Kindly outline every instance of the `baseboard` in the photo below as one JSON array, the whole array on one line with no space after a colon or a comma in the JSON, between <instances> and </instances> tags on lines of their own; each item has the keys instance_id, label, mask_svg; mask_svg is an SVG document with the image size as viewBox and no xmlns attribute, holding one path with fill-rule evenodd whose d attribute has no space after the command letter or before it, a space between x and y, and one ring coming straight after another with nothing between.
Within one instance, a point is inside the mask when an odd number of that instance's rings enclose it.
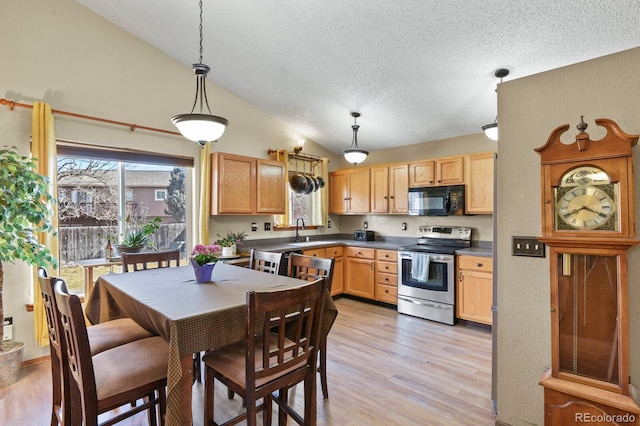
<instances>
[{"instance_id":1,"label":"baseboard","mask_svg":"<svg viewBox=\"0 0 640 426\"><path fill-rule=\"evenodd\" d=\"M24 361L21 364L21 368L29 367L30 366L39 364L50 361L50 356L48 355Z\"/></svg>"}]
</instances>

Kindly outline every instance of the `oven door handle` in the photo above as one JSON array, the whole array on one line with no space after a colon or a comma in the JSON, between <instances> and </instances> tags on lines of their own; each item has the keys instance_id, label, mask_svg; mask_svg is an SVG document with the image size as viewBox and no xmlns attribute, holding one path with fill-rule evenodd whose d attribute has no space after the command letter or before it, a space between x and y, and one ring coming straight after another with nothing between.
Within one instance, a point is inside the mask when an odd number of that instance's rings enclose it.
<instances>
[{"instance_id":1,"label":"oven door handle","mask_svg":"<svg viewBox=\"0 0 640 426\"><path fill-rule=\"evenodd\" d=\"M407 297L402 295L398 295L398 299L401 300L418 305L425 306L442 309L447 309L447 310L451 309L451 305L444 305L441 303L438 304L427 301L417 300L413 298L409 298Z\"/></svg>"}]
</instances>

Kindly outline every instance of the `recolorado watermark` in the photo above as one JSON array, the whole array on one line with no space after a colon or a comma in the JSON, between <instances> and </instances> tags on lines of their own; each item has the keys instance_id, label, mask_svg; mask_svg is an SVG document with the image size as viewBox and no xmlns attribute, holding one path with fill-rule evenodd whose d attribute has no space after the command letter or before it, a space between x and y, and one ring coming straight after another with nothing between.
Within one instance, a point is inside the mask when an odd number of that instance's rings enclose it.
<instances>
[{"instance_id":1,"label":"recolorado watermark","mask_svg":"<svg viewBox=\"0 0 640 426\"><path fill-rule=\"evenodd\" d=\"M636 417L633 413L617 414L601 414L583 413L577 412L579 413L575 413L575 422L578 423L632 423L636 421Z\"/></svg>"}]
</instances>

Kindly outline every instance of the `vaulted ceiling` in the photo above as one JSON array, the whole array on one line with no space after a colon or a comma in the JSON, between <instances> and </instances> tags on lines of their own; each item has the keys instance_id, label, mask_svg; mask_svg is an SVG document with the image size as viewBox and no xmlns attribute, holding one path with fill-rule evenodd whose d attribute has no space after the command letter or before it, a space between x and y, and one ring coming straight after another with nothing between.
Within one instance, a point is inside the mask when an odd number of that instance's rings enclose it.
<instances>
[{"instance_id":1,"label":"vaulted ceiling","mask_svg":"<svg viewBox=\"0 0 640 426\"><path fill-rule=\"evenodd\" d=\"M481 126L494 121L497 109L495 70L501 68L510 69L506 81L640 46L640 3L636 0L455 0L203 0L204 62L212 68L208 79L249 102L335 153L341 153L351 143L351 110L360 112L359 144L369 151L481 132ZM187 66L199 62L199 8L197 0L76 0L108 20ZM222 106L212 97L209 101L213 114L219 114Z\"/></svg>"}]
</instances>

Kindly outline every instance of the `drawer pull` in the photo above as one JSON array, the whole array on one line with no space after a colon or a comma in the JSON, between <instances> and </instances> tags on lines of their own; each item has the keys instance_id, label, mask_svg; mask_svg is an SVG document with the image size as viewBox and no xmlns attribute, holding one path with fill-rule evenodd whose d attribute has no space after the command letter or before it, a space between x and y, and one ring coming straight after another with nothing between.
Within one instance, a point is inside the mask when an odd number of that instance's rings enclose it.
<instances>
[{"instance_id":1,"label":"drawer pull","mask_svg":"<svg viewBox=\"0 0 640 426\"><path fill-rule=\"evenodd\" d=\"M388 278L384 278L386 279L384 280L388 282L390 280Z\"/></svg>"},{"instance_id":2,"label":"drawer pull","mask_svg":"<svg viewBox=\"0 0 640 426\"><path fill-rule=\"evenodd\" d=\"M476 267L477 265L477 267L481 267L484 265L481 263L477 263Z\"/></svg>"}]
</instances>

